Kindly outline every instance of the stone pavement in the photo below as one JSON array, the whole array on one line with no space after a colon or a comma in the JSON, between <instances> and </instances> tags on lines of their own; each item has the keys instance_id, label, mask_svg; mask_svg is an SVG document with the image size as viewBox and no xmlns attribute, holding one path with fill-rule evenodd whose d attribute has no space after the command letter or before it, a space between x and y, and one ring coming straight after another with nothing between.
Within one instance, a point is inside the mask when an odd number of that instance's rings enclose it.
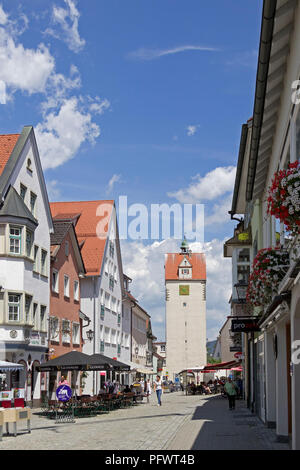
<instances>
[{"instance_id":1,"label":"stone pavement","mask_svg":"<svg viewBox=\"0 0 300 470\"><path fill-rule=\"evenodd\" d=\"M32 430L31 434L27 434L24 427L18 426L18 437L3 436L3 440L0 444L0 450L76 450L135 450L144 449L148 450L225 449L288 449L287 444L276 444L274 430L266 429L259 420L251 415L241 402L237 402L238 406L236 411L229 411L227 401L219 396L186 396L181 392L163 394L163 407L157 407L155 396L152 395L150 404L144 403L140 405L126 409L115 410L110 413L91 418L76 419L76 423L57 424L53 421L38 415L34 409L31 424Z\"/></svg>"},{"instance_id":2,"label":"stone pavement","mask_svg":"<svg viewBox=\"0 0 300 470\"><path fill-rule=\"evenodd\" d=\"M168 445L167 450L279 450L289 450L289 445L276 442L276 435L275 430L267 428L257 416L253 415L242 400L236 400L236 410L229 410L227 399L219 395L210 397L204 396L194 411L194 413L187 417L180 430Z\"/></svg>"}]
</instances>

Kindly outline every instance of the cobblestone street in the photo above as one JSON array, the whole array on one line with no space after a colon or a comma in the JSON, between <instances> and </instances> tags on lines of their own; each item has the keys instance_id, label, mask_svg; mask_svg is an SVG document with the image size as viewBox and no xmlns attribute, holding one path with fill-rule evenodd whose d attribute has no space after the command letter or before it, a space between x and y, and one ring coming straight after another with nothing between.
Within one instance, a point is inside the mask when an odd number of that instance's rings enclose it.
<instances>
[{"instance_id":1,"label":"cobblestone street","mask_svg":"<svg viewBox=\"0 0 300 470\"><path fill-rule=\"evenodd\" d=\"M38 450L70 450L74 449L91 450L158 450L163 449L167 450L240 449L249 449L253 450L266 449L288 449L288 445L276 443L276 438L274 430L267 429L262 423L247 410L242 402L237 402L237 409L229 412L227 401L219 396L185 396L180 392L163 395L163 406L159 408L153 395L149 404L145 403L133 408L116 410L101 416L77 419L76 423L60 424L39 415L34 411L31 423L32 431L30 435L26 433L20 425L18 437L3 435L3 440L0 444L0 450Z\"/></svg>"}]
</instances>

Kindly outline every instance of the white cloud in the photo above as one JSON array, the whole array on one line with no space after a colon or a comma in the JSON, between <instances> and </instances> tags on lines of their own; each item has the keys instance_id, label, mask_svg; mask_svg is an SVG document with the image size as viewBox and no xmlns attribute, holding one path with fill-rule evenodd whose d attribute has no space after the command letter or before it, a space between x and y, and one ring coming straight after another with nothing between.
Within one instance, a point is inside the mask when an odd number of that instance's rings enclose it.
<instances>
[{"instance_id":1,"label":"white cloud","mask_svg":"<svg viewBox=\"0 0 300 470\"><path fill-rule=\"evenodd\" d=\"M186 131L187 129L187 134L188 136L192 136L196 134L198 127L199 129L199 125L189 125L188 127L187 125Z\"/></svg>"},{"instance_id":2,"label":"white cloud","mask_svg":"<svg viewBox=\"0 0 300 470\"><path fill-rule=\"evenodd\" d=\"M99 97L96 97L90 106L90 111L95 113L96 114L102 115L105 111L105 110L109 109L111 105L109 101L106 99L101 100Z\"/></svg>"},{"instance_id":3,"label":"white cloud","mask_svg":"<svg viewBox=\"0 0 300 470\"><path fill-rule=\"evenodd\" d=\"M107 186L107 193L111 193L115 184L121 180L121 175L119 174L114 174L110 180Z\"/></svg>"},{"instance_id":4,"label":"white cloud","mask_svg":"<svg viewBox=\"0 0 300 470\"><path fill-rule=\"evenodd\" d=\"M55 66L55 62L47 47L41 44L35 49L27 49L21 44L17 44L15 38L10 34L9 29L0 26L0 80L4 82L7 88L10 88L12 92L19 90L27 92L30 94L45 91L47 81L53 71Z\"/></svg>"},{"instance_id":5,"label":"white cloud","mask_svg":"<svg viewBox=\"0 0 300 470\"><path fill-rule=\"evenodd\" d=\"M232 192L230 194L216 203L210 208L205 209L205 226L213 225L214 226L218 225L222 225L230 222L230 218L228 213L231 209L232 197Z\"/></svg>"},{"instance_id":6,"label":"white cloud","mask_svg":"<svg viewBox=\"0 0 300 470\"><path fill-rule=\"evenodd\" d=\"M85 141L93 143L100 134L100 127L91 120L95 114L102 114L111 106L107 99L77 96L73 93L81 87L81 79L79 71L75 65L71 65L68 77L56 71L56 63L48 48L43 43L34 49L25 48L18 38L28 26L28 18L23 14L19 14L18 19L13 19L0 7L0 103L4 104L11 100L14 93L18 90L29 94L40 93L43 100L40 105L43 118L36 126L35 130L44 169L54 168L72 159ZM72 19L74 28L78 22L79 15L72 0L65 0L69 7L69 15ZM68 19L58 10L57 17Z\"/></svg>"},{"instance_id":7,"label":"white cloud","mask_svg":"<svg viewBox=\"0 0 300 470\"><path fill-rule=\"evenodd\" d=\"M35 127L35 132L42 162L43 169L54 168L61 165L74 157L82 144L87 141L93 143L100 134L100 129L98 125L92 122L92 115L80 107L79 101L75 96L69 99L65 99L57 112L54 111L44 116L44 120Z\"/></svg>"},{"instance_id":8,"label":"white cloud","mask_svg":"<svg viewBox=\"0 0 300 470\"><path fill-rule=\"evenodd\" d=\"M131 286L133 295L138 299L140 304L150 314L153 328L153 332L158 338L163 340L165 332L164 328L165 316L165 300L164 269L165 253L179 251L179 245L177 241L173 239L168 239L160 242L156 241L147 245L139 241L122 241L122 256L124 272L133 279ZM193 252L203 252L206 254L207 272L207 337L210 339L215 339L229 312L229 306L228 301L230 296L231 286L231 260L223 257L223 245L224 241L215 239L203 244L197 243L191 243L190 246Z\"/></svg>"},{"instance_id":9,"label":"white cloud","mask_svg":"<svg viewBox=\"0 0 300 470\"><path fill-rule=\"evenodd\" d=\"M50 180L52 181L47 181L46 183L48 195L50 201L57 201L59 200L61 196L61 192L59 187L58 186L59 182L58 184L57 180Z\"/></svg>"},{"instance_id":10,"label":"white cloud","mask_svg":"<svg viewBox=\"0 0 300 470\"><path fill-rule=\"evenodd\" d=\"M204 175L206 176L197 175L192 179L196 180L188 187L184 188L172 193L168 193L168 196L176 198L180 203L199 203L205 200L213 200L229 192L232 192L234 185L236 170L236 168L232 166L226 167L218 167Z\"/></svg>"},{"instance_id":11,"label":"white cloud","mask_svg":"<svg viewBox=\"0 0 300 470\"><path fill-rule=\"evenodd\" d=\"M185 46L180 46L172 48L166 49L153 49L141 48L128 54L128 58L143 60L151 60L166 56L188 51L218 51L218 49L213 47L209 47L197 45L183 45Z\"/></svg>"},{"instance_id":12,"label":"white cloud","mask_svg":"<svg viewBox=\"0 0 300 470\"><path fill-rule=\"evenodd\" d=\"M2 25L6 24L8 20L8 16L4 11L2 5L0 5L0 25Z\"/></svg>"},{"instance_id":13,"label":"white cloud","mask_svg":"<svg viewBox=\"0 0 300 470\"><path fill-rule=\"evenodd\" d=\"M6 104L6 85L4 81L0 80L0 104Z\"/></svg>"},{"instance_id":14,"label":"white cloud","mask_svg":"<svg viewBox=\"0 0 300 470\"><path fill-rule=\"evenodd\" d=\"M53 7L52 16L52 20L53 24L59 26L59 30L51 28L48 28L44 33L49 34L56 38L61 39L66 42L70 50L74 52L78 52L82 50L85 45L85 40L81 38L78 30L78 26L80 15L79 11L76 7L76 2L73 0L64 0L67 8L59 7L55 5Z\"/></svg>"}]
</instances>

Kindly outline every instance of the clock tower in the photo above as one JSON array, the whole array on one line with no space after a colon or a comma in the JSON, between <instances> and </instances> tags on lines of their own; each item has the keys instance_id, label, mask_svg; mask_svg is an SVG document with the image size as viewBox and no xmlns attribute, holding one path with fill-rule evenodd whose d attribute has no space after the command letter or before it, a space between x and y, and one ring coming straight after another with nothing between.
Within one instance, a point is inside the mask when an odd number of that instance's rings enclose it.
<instances>
[{"instance_id":1,"label":"clock tower","mask_svg":"<svg viewBox=\"0 0 300 470\"><path fill-rule=\"evenodd\" d=\"M166 299L166 368L169 380L174 380L176 374L183 370L201 367L206 364L206 266L205 255L202 253L192 253L185 238L183 239L180 249L180 253L169 253L165 255L165 277Z\"/></svg>"}]
</instances>

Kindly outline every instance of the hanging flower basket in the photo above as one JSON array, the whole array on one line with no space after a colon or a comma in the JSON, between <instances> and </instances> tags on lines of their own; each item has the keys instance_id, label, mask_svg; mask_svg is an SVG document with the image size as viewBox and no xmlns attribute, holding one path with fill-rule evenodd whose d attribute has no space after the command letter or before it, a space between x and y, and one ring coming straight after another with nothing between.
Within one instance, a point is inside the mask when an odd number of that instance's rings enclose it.
<instances>
[{"instance_id":1,"label":"hanging flower basket","mask_svg":"<svg viewBox=\"0 0 300 470\"><path fill-rule=\"evenodd\" d=\"M269 188L268 195L268 214L273 215L286 225L287 230L298 235L300 228L300 161L289 164L288 170L281 170L274 174L271 187Z\"/></svg>"},{"instance_id":2,"label":"hanging flower basket","mask_svg":"<svg viewBox=\"0 0 300 470\"><path fill-rule=\"evenodd\" d=\"M289 266L289 257L288 253L279 247L273 248L261 249L257 254L253 262L252 271L249 280L246 298L247 302L254 306L264 306L269 304L272 300L273 296L277 294L279 285L285 274Z\"/></svg>"}]
</instances>

